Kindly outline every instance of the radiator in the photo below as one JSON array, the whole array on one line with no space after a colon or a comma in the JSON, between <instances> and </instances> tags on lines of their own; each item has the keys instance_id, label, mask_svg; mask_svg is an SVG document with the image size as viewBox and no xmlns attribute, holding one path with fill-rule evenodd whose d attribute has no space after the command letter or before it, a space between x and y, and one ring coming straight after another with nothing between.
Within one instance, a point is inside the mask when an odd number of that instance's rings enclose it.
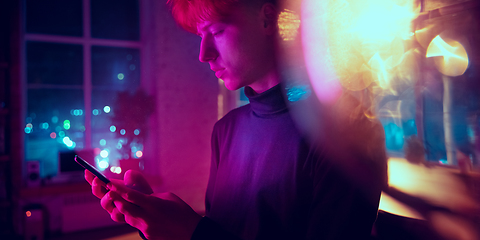
<instances>
[{"instance_id":1,"label":"radiator","mask_svg":"<svg viewBox=\"0 0 480 240\"><path fill-rule=\"evenodd\" d=\"M82 193L72 194L64 196L61 217L62 215L62 232L65 233L99 228L120 225L111 219L109 214L101 207L99 199L92 195L89 191L88 193Z\"/></svg>"}]
</instances>

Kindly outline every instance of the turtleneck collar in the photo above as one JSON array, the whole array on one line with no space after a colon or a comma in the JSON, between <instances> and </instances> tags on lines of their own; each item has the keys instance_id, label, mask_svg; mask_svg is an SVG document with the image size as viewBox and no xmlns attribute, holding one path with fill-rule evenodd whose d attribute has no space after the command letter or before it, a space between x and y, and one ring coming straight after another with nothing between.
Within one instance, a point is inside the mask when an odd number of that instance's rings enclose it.
<instances>
[{"instance_id":1,"label":"turtleneck collar","mask_svg":"<svg viewBox=\"0 0 480 240\"><path fill-rule=\"evenodd\" d=\"M244 91L250 102L251 107L254 113L259 116L267 116L287 111L287 105L284 98L281 84L277 84L277 85L271 88L264 92L258 94L251 88L247 86L245 87Z\"/></svg>"}]
</instances>

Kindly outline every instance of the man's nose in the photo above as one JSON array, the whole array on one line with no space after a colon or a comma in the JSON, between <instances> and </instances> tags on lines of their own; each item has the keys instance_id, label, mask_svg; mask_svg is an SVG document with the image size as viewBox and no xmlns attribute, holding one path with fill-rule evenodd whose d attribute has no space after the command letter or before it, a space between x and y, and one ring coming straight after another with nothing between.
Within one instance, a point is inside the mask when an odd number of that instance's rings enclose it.
<instances>
[{"instance_id":1,"label":"man's nose","mask_svg":"<svg viewBox=\"0 0 480 240\"><path fill-rule=\"evenodd\" d=\"M199 60L201 62L209 62L216 59L218 56L218 52L214 44L211 40L209 36L203 37L200 45Z\"/></svg>"}]
</instances>

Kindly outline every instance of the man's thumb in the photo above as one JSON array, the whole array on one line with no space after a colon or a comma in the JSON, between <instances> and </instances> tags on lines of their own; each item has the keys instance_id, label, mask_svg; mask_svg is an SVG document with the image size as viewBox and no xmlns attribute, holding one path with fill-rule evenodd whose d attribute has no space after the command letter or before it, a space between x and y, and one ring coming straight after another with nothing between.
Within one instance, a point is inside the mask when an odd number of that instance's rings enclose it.
<instances>
[{"instance_id":1,"label":"man's thumb","mask_svg":"<svg viewBox=\"0 0 480 240\"><path fill-rule=\"evenodd\" d=\"M125 173L124 178L124 184L128 187L132 189L136 190L145 194L152 194L153 192L152 188L144 177L140 172L132 170L129 170Z\"/></svg>"}]
</instances>

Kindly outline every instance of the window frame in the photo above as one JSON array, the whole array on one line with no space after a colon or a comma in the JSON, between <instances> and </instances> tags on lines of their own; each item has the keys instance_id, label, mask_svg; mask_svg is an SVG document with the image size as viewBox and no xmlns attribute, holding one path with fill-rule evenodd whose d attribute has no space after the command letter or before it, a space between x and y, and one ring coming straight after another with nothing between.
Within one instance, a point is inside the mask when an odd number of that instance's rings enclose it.
<instances>
[{"instance_id":1,"label":"window frame","mask_svg":"<svg viewBox=\"0 0 480 240\"><path fill-rule=\"evenodd\" d=\"M150 61L145 55L147 47L151 48L152 46L149 35L146 31L149 27L153 15L150 13L152 4L144 0L138 0L139 8L139 41L95 38L91 37L91 7L90 2L94 0L82 0L82 12L83 36L79 37L32 33L27 33L26 28L26 0L19 2L20 8L20 15L19 20L20 32L19 51L20 69L19 74L21 94L21 108L20 116L22 120L21 124L22 128L18 130L21 137L21 149L19 149L22 163L22 181L25 181L26 175L25 167L26 163L26 138L23 129L26 123L28 98L28 90L41 88L52 89L57 88L78 89L78 87L65 85L39 84L29 85L27 81L27 55L26 46L27 42L45 42L50 43L73 44L81 45L83 49L83 84L81 88L83 90L85 127L84 144L83 149L93 149L92 140L92 93L94 89L92 85L92 75L91 56L92 46L118 47L139 49L141 70L140 75L140 88L146 89L151 94L153 90L153 82L146 81L151 74L149 65ZM25 182L21 186L26 186Z\"/></svg>"}]
</instances>

